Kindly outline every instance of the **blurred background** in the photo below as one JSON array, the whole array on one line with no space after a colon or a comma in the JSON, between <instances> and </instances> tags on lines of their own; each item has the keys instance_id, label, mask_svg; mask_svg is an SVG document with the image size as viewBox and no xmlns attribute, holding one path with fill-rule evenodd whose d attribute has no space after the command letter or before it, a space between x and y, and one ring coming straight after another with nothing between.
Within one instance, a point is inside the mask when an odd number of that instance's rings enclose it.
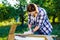
<instances>
[{"instance_id":1,"label":"blurred background","mask_svg":"<svg viewBox=\"0 0 60 40\"><path fill-rule=\"evenodd\" d=\"M49 21L50 21L53 27L53 31L51 35L58 35L58 38L60 38L60 0L0 0L0 40L7 40L8 37L7 37L9 33L9 31L11 27L12 24L20 24L18 25L17 26L15 33L23 33L23 32L28 30L27 26L28 27L27 25L28 23L28 14L26 10L26 8L29 3L34 3L45 9L47 12L48 18L49 16Z\"/></svg>"}]
</instances>

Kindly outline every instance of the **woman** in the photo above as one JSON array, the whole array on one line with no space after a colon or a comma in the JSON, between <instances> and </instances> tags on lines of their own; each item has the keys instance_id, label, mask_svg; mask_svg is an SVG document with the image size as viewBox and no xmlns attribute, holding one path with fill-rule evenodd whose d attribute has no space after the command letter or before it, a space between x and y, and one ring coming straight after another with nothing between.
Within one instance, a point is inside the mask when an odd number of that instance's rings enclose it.
<instances>
[{"instance_id":1,"label":"woman","mask_svg":"<svg viewBox=\"0 0 60 40\"><path fill-rule=\"evenodd\" d=\"M30 4L27 6L28 18L28 28L31 29L33 25L35 27L31 30L33 31L29 31L25 33L31 33L32 35L32 33L35 34L50 35L52 31L52 25L50 23L47 15L45 9L42 8L37 6L36 4Z\"/></svg>"}]
</instances>

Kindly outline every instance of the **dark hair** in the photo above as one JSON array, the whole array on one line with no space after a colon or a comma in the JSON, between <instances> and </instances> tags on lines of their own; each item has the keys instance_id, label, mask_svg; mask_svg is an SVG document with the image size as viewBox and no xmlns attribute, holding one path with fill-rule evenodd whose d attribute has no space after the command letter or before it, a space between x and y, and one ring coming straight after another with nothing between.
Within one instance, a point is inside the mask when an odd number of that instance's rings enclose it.
<instances>
[{"instance_id":1,"label":"dark hair","mask_svg":"<svg viewBox=\"0 0 60 40\"><path fill-rule=\"evenodd\" d=\"M34 5L35 4L29 4L27 7L27 11L30 12L37 10L36 9Z\"/></svg>"}]
</instances>

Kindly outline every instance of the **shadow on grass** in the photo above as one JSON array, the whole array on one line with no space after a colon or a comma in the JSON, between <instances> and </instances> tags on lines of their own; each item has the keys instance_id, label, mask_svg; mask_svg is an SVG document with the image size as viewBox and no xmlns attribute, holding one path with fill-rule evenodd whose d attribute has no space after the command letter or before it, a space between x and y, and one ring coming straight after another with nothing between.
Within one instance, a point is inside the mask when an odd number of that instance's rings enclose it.
<instances>
[{"instance_id":1,"label":"shadow on grass","mask_svg":"<svg viewBox=\"0 0 60 40\"><path fill-rule=\"evenodd\" d=\"M7 26L0 26L0 37L3 37L1 38L8 36L9 34L9 33L11 26L9 25ZM22 25L18 25L16 29L15 33L23 33L23 32L28 30L27 25L28 24L24 24L22 27Z\"/></svg>"},{"instance_id":2,"label":"shadow on grass","mask_svg":"<svg viewBox=\"0 0 60 40\"><path fill-rule=\"evenodd\" d=\"M58 35L59 38L60 36L60 23L56 24L52 24L53 28L52 35Z\"/></svg>"},{"instance_id":3,"label":"shadow on grass","mask_svg":"<svg viewBox=\"0 0 60 40\"><path fill-rule=\"evenodd\" d=\"M10 25L8 26L0 26L0 39L4 39L2 40L7 39L7 37L9 33L10 27L11 29ZM53 28L52 36L53 35L58 35L59 38L60 36L60 24L52 24ZM15 33L23 33L23 32L28 30L27 26L28 28L27 24L22 25L24 26L20 25L18 25L16 29Z\"/></svg>"},{"instance_id":4,"label":"shadow on grass","mask_svg":"<svg viewBox=\"0 0 60 40\"><path fill-rule=\"evenodd\" d=\"M9 30L10 30L10 26L0 26L0 37L4 37L8 36Z\"/></svg>"}]
</instances>

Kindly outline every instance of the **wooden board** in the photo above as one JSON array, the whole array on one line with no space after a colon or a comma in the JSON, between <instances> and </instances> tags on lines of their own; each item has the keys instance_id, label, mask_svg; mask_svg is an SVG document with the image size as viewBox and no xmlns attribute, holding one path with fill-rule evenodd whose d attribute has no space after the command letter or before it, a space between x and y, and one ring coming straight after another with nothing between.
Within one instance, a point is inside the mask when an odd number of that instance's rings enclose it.
<instances>
[{"instance_id":1,"label":"wooden board","mask_svg":"<svg viewBox=\"0 0 60 40\"><path fill-rule=\"evenodd\" d=\"M14 36L16 35L14 35L17 25L15 24L14 23L11 27L10 32L9 30L8 40L14 40Z\"/></svg>"},{"instance_id":2,"label":"wooden board","mask_svg":"<svg viewBox=\"0 0 60 40\"><path fill-rule=\"evenodd\" d=\"M38 38L36 39L40 38L40 39L44 38L46 40L48 39L43 35L39 35L27 34L15 34L15 36L22 37L24 40L27 36L29 39L32 38L30 39L34 38ZM20 40L21 40L21 39L20 38Z\"/></svg>"}]
</instances>

